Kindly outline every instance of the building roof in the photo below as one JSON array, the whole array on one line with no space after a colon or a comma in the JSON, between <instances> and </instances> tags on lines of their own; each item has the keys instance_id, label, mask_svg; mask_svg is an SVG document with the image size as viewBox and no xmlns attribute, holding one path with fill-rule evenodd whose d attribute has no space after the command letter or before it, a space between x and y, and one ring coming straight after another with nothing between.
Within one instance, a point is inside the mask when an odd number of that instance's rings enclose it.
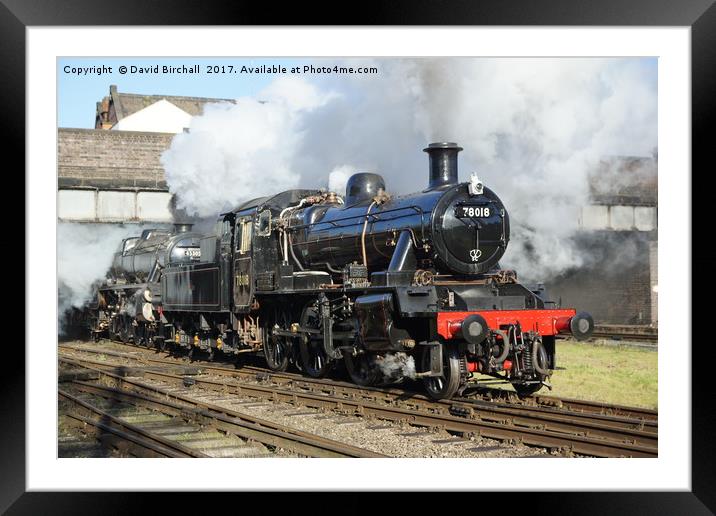
<instances>
[{"instance_id":1,"label":"building roof","mask_svg":"<svg viewBox=\"0 0 716 516\"><path fill-rule=\"evenodd\" d=\"M116 85L110 85L110 94L96 104L96 118L95 129L108 129L121 120L161 100L166 100L187 113L191 116L201 115L205 105L211 103L229 102L235 104L235 100L231 99L196 97L161 95L147 95L131 93L118 92Z\"/></svg>"},{"instance_id":2,"label":"building roof","mask_svg":"<svg viewBox=\"0 0 716 516\"><path fill-rule=\"evenodd\" d=\"M156 132L163 133L180 133L190 126L192 116L172 103L163 98L147 107L130 115L123 118L113 125L111 130Z\"/></svg>"}]
</instances>

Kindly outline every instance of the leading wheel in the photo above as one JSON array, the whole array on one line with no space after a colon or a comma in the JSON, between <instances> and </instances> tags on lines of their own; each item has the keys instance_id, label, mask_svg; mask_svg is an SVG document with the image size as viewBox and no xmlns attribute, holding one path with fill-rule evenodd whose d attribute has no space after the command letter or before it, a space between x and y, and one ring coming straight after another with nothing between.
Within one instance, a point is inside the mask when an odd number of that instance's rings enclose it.
<instances>
[{"instance_id":1,"label":"leading wheel","mask_svg":"<svg viewBox=\"0 0 716 516\"><path fill-rule=\"evenodd\" d=\"M532 362L535 369L534 374L538 380L545 381L550 377L552 372L548 368L548 360L546 352L540 340L534 343ZM540 383L531 383L527 384L515 382L512 385L520 398L532 395L540 390L544 384Z\"/></svg>"},{"instance_id":2,"label":"leading wheel","mask_svg":"<svg viewBox=\"0 0 716 516\"><path fill-rule=\"evenodd\" d=\"M442 360L443 366L443 372L441 376L435 377L427 377L423 380L428 395L433 399L449 399L457 392L461 384L460 357L459 352L452 346L443 346ZM423 353L422 367L423 371L428 371L431 369L430 364L430 350L427 346Z\"/></svg>"},{"instance_id":3,"label":"leading wheel","mask_svg":"<svg viewBox=\"0 0 716 516\"><path fill-rule=\"evenodd\" d=\"M299 344L302 368L305 373L314 378L320 378L325 376L331 369L332 363L323 348L323 337L319 334L305 334L300 337ZM301 327L309 329L322 330L322 326L316 301L306 305L303 310L301 318Z\"/></svg>"}]
</instances>

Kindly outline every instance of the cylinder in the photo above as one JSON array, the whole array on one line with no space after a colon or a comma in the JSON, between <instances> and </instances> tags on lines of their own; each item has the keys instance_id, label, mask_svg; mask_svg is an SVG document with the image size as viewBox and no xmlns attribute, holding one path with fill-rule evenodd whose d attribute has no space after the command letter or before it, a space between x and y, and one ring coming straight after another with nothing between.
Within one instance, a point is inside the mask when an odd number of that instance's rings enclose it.
<instances>
[{"instance_id":1,"label":"cylinder","mask_svg":"<svg viewBox=\"0 0 716 516\"><path fill-rule=\"evenodd\" d=\"M458 184L458 173L457 154L463 149L455 143L449 142L430 143L423 151L429 154L429 182L428 189L432 190L446 186Z\"/></svg>"}]
</instances>

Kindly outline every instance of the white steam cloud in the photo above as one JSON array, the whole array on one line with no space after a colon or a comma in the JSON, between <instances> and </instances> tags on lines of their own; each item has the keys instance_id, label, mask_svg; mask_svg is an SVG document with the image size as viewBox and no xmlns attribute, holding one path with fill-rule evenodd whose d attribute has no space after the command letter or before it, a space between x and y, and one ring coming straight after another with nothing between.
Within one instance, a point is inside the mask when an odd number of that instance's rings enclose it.
<instances>
[{"instance_id":1,"label":"white steam cloud","mask_svg":"<svg viewBox=\"0 0 716 516\"><path fill-rule=\"evenodd\" d=\"M136 225L98 224L87 224L59 222L57 229L58 285L58 312L60 317L71 307L81 308L90 299L93 284L104 279L111 265L114 254L118 248L121 240L130 236L138 236L144 227Z\"/></svg>"},{"instance_id":2,"label":"white steam cloud","mask_svg":"<svg viewBox=\"0 0 716 516\"><path fill-rule=\"evenodd\" d=\"M465 180L473 171L502 198L510 215L512 229L511 242L500 266L517 270L521 280L545 280L585 260L570 238L577 232L580 207L588 203L589 189L588 176L603 157L616 155L651 156L657 145L657 95L653 59L464 59L349 60L348 66L378 66L378 76L324 76L312 82L294 77L281 77L254 98L239 98L236 104L208 105L203 115L193 118L189 132L177 135L162 158L171 192L177 193L178 207L193 215L208 216L246 200L294 187L316 188L328 186L339 190L353 171L376 171L384 176L389 192L397 194L421 191L427 184L427 156L420 151L430 141L457 141L465 150L460 155L460 179Z\"/></svg>"},{"instance_id":3,"label":"white steam cloud","mask_svg":"<svg viewBox=\"0 0 716 516\"><path fill-rule=\"evenodd\" d=\"M398 379L407 378L414 379L416 375L415 362L414 357L401 352L396 353L391 353L378 357L376 361L376 365L384 378L391 379Z\"/></svg>"},{"instance_id":4,"label":"white steam cloud","mask_svg":"<svg viewBox=\"0 0 716 516\"><path fill-rule=\"evenodd\" d=\"M188 133L179 134L173 139L170 149L162 154L161 161L166 171L166 179L171 191L177 195L177 207L191 215L206 217L233 206L237 202L298 186L301 176L294 166L295 155L303 138L302 122L307 113L323 105L331 99L332 95L320 94L314 86L297 78L283 77L274 82L256 98L240 98L235 104L227 103L208 105L203 115L192 118Z\"/></svg>"},{"instance_id":5,"label":"white steam cloud","mask_svg":"<svg viewBox=\"0 0 716 516\"><path fill-rule=\"evenodd\" d=\"M347 180L354 174L358 172L356 168L350 165L342 165L333 169L328 176L328 189L335 192L342 193L345 191Z\"/></svg>"}]
</instances>

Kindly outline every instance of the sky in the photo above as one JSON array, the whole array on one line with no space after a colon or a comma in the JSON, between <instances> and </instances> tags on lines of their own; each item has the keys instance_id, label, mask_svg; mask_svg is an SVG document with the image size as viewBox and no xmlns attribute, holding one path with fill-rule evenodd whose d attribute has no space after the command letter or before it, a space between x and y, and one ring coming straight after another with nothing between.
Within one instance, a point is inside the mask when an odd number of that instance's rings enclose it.
<instances>
[{"instance_id":1,"label":"sky","mask_svg":"<svg viewBox=\"0 0 716 516\"><path fill-rule=\"evenodd\" d=\"M253 67L264 64L283 66L287 68L309 64L332 65L341 62L337 59L232 58L197 57L193 58L120 58L58 58L58 127L94 128L96 103L109 94L110 85L116 85L119 92L155 95L171 95L234 99L245 96L253 96L264 89L277 78L276 74L263 73L259 74L206 74L205 65L223 66L232 65L237 69L243 66ZM201 74L145 74L135 73L119 74L119 66L178 66L183 65L200 64ZM342 76L320 74L302 75L303 78L315 83L328 82L332 83L343 82L345 86L364 77L342 75ZM645 72L642 80L652 83L656 88L657 72L657 58L641 58L639 61ZM89 73L80 75L63 71L68 66L72 68L111 67L112 73ZM381 69L375 77L381 78Z\"/></svg>"},{"instance_id":2,"label":"sky","mask_svg":"<svg viewBox=\"0 0 716 516\"><path fill-rule=\"evenodd\" d=\"M230 74L206 74L204 70L198 75L176 73L172 74L148 74L132 73L120 74L118 70L121 65L142 67L153 66L176 66L193 64L223 66L232 65L236 67L249 66L266 63L287 66L295 65L295 60L281 59L176 58L98 58L62 58L57 61L58 127L94 128L96 104L109 94L109 85L116 85L119 92L128 93L141 93L149 95L176 95L190 97L206 97L231 99L255 94L267 86L276 76L268 74L248 74L244 75ZM66 66L80 68L87 68L104 66L112 68L112 72L99 74L94 73L80 74L64 72Z\"/></svg>"},{"instance_id":3,"label":"sky","mask_svg":"<svg viewBox=\"0 0 716 516\"><path fill-rule=\"evenodd\" d=\"M153 95L171 95L234 99L243 96L252 96L262 90L276 78L276 74L245 74L233 73L206 74L206 66L234 66L235 70L243 66L255 67L266 64L289 67L305 64L305 60L270 58L213 58L209 57L187 58L64 58L58 59L57 75L58 81L58 127L85 128L94 128L96 103L109 94L110 85L116 85L119 92ZM139 67L157 66L178 66L200 64L201 73L197 75L176 73L172 74L161 74L119 73L118 67L135 65ZM66 73L64 68L89 68L102 66L111 67L111 73ZM309 62L318 62L323 60L314 59ZM319 77L313 79L321 81Z\"/></svg>"}]
</instances>

